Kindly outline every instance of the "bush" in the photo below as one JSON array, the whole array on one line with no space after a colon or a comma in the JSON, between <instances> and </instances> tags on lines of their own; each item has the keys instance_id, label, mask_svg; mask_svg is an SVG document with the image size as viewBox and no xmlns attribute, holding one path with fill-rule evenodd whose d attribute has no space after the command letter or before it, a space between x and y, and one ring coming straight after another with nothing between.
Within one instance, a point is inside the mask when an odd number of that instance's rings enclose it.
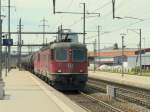
<instances>
[{"instance_id":1,"label":"bush","mask_svg":"<svg viewBox=\"0 0 150 112\"><path fill-rule=\"evenodd\" d=\"M136 68L132 68L131 71L136 73L140 72L140 67L134 67Z\"/></svg>"}]
</instances>

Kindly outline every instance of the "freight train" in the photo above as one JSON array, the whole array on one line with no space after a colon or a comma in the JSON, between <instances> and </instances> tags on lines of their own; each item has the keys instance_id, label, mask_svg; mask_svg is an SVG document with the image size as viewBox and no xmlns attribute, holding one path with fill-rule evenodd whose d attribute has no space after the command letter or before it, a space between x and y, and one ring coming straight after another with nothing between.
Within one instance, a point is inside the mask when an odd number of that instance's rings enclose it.
<instances>
[{"instance_id":1,"label":"freight train","mask_svg":"<svg viewBox=\"0 0 150 112\"><path fill-rule=\"evenodd\" d=\"M42 48L40 51L36 52L35 53L22 58L22 66L28 70L32 71L35 74L44 80L57 89L62 90L83 90L86 84L88 76L88 67L87 50L86 45L80 43L76 43L70 42L60 41L62 42L55 42L50 44L46 47Z\"/></svg>"}]
</instances>

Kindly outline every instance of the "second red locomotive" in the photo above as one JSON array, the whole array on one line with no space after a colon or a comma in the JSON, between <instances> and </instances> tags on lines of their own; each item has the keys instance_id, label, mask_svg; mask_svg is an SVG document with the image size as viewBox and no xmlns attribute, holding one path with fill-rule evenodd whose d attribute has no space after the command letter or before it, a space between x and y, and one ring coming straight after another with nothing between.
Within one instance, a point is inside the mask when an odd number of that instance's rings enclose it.
<instances>
[{"instance_id":1,"label":"second red locomotive","mask_svg":"<svg viewBox=\"0 0 150 112\"><path fill-rule=\"evenodd\" d=\"M52 43L46 47L43 48L39 51L33 54L34 55L29 57L33 58L30 64L33 64L31 68L34 68L34 73L51 84L51 85L60 90L83 90L86 84L88 76L88 68L87 70L88 65L87 54L87 50L86 45L78 43L68 42L56 42Z\"/></svg>"}]
</instances>

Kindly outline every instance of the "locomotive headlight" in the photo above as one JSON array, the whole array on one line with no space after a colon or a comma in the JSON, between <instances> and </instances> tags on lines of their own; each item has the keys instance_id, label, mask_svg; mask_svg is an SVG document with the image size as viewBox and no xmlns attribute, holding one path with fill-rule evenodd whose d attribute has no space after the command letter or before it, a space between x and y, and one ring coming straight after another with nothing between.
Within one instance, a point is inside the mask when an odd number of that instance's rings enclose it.
<instances>
[{"instance_id":1,"label":"locomotive headlight","mask_svg":"<svg viewBox=\"0 0 150 112\"><path fill-rule=\"evenodd\" d=\"M83 71L81 68L80 72L82 73Z\"/></svg>"},{"instance_id":2,"label":"locomotive headlight","mask_svg":"<svg viewBox=\"0 0 150 112\"><path fill-rule=\"evenodd\" d=\"M58 71L58 73L61 73L62 72L60 68Z\"/></svg>"}]
</instances>

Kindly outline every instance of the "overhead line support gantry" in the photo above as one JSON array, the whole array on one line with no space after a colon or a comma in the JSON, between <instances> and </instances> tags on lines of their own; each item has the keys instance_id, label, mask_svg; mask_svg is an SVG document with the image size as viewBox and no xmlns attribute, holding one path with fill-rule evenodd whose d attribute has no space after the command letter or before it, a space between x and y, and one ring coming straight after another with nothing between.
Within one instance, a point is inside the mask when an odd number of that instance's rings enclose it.
<instances>
[{"instance_id":1,"label":"overhead line support gantry","mask_svg":"<svg viewBox=\"0 0 150 112\"><path fill-rule=\"evenodd\" d=\"M85 40L86 28L86 22L85 17L86 19L86 14L91 15L91 14L94 15L92 14L100 16L100 13L96 13L92 12L93 13L86 12L86 8L85 3L81 3L83 4L83 12L62 12L58 11L57 13L56 8L56 0L53 0L53 13L56 14L56 13L61 14L83 14L83 44L85 44Z\"/></svg>"}]
</instances>

